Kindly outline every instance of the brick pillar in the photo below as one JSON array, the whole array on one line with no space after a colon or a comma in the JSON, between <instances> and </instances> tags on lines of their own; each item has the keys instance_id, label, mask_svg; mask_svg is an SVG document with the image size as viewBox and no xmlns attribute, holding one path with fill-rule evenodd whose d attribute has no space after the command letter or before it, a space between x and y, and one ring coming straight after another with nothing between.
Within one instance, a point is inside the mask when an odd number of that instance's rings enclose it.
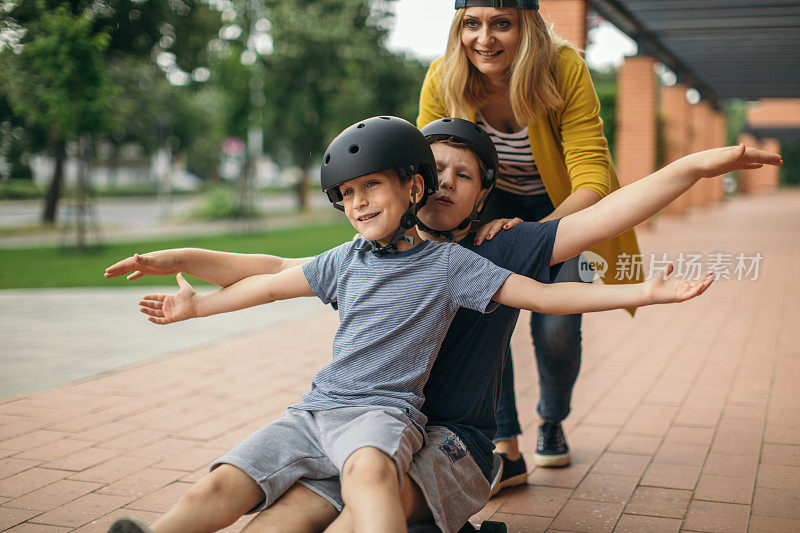
<instances>
[{"instance_id":1,"label":"brick pillar","mask_svg":"<svg viewBox=\"0 0 800 533\"><path fill-rule=\"evenodd\" d=\"M582 51L586 46L586 25L587 3L585 0L548 0L541 3L540 13L546 22L553 25L555 33L559 36L569 41Z\"/></svg>"},{"instance_id":2,"label":"brick pillar","mask_svg":"<svg viewBox=\"0 0 800 533\"><path fill-rule=\"evenodd\" d=\"M634 56L626 58L619 70L618 79L616 143L616 155L615 159L621 185L629 184L655 171L656 153L656 77L653 69L656 59L650 56Z\"/></svg>"},{"instance_id":3,"label":"brick pillar","mask_svg":"<svg viewBox=\"0 0 800 533\"><path fill-rule=\"evenodd\" d=\"M765 192L772 192L778 188L780 179L780 167L766 165L756 171L760 174L762 185L762 190ZM780 153L781 146L779 140L770 138L768 139L763 139L761 142L760 148L764 150L776 153Z\"/></svg>"},{"instance_id":4,"label":"brick pillar","mask_svg":"<svg viewBox=\"0 0 800 533\"><path fill-rule=\"evenodd\" d=\"M690 149L691 137L691 107L686 98L687 85L680 84L662 88L660 106L663 118L665 162L670 163L688 154ZM678 215L683 214L688 210L689 204L688 194L686 193L665 208L664 212Z\"/></svg>"},{"instance_id":5,"label":"brick pillar","mask_svg":"<svg viewBox=\"0 0 800 533\"><path fill-rule=\"evenodd\" d=\"M759 169L752 170L739 170L735 172L738 180L738 189L741 194L753 194L758 188L757 178ZM760 147L759 141L751 134L744 133L739 136L739 143L743 143L747 146L754 147Z\"/></svg>"},{"instance_id":6,"label":"brick pillar","mask_svg":"<svg viewBox=\"0 0 800 533\"><path fill-rule=\"evenodd\" d=\"M712 147L720 147L727 146L727 122L725 114L722 110L714 110L712 120ZM725 197L723 177L713 180L712 197L711 196L712 203L718 204L724 201Z\"/></svg>"},{"instance_id":7,"label":"brick pillar","mask_svg":"<svg viewBox=\"0 0 800 533\"><path fill-rule=\"evenodd\" d=\"M697 152L712 148L711 143L710 134L712 130L710 123L712 119L713 110L707 100L701 100L694 108L692 116L693 130L691 152ZM702 180L692 188L691 201L691 206L697 208L702 207L710 203L711 190L710 192L711 180Z\"/></svg>"}]
</instances>

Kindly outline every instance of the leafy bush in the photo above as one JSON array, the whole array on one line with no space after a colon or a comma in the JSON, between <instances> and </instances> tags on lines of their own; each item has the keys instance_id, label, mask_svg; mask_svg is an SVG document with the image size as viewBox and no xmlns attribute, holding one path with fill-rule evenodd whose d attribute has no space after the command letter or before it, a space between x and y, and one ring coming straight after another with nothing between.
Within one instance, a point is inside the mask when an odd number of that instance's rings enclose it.
<instances>
[{"instance_id":1,"label":"leafy bush","mask_svg":"<svg viewBox=\"0 0 800 533\"><path fill-rule=\"evenodd\" d=\"M37 184L30 180L18 179L10 179L8 180L0 181L0 199L38 199L43 197L44 192Z\"/></svg>"},{"instance_id":2,"label":"leafy bush","mask_svg":"<svg viewBox=\"0 0 800 533\"><path fill-rule=\"evenodd\" d=\"M210 188L204 193L202 203L193 213L194 216L205 220L214 220L248 218L256 217L260 214L257 209L247 206L241 205L239 193L235 187L224 185L214 187Z\"/></svg>"}]
</instances>

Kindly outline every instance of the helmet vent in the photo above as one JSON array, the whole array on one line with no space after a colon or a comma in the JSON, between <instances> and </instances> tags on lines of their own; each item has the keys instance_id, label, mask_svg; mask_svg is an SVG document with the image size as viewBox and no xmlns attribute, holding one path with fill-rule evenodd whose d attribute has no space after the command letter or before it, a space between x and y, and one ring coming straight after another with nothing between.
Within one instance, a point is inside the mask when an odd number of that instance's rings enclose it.
<instances>
[{"instance_id":1,"label":"helmet vent","mask_svg":"<svg viewBox=\"0 0 800 533\"><path fill-rule=\"evenodd\" d=\"M450 122L453 120L450 118L449 118L442 119L442 122Z\"/></svg>"},{"instance_id":2,"label":"helmet vent","mask_svg":"<svg viewBox=\"0 0 800 533\"><path fill-rule=\"evenodd\" d=\"M325 157L324 160L324 164L326 164L327 165L330 161L331 157L329 152Z\"/></svg>"},{"instance_id":3,"label":"helmet vent","mask_svg":"<svg viewBox=\"0 0 800 533\"><path fill-rule=\"evenodd\" d=\"M365 127L365 124L363 123L361 123L357 125L357 128L360 129Z\"/></svg>"},{"instance_id":4,"label":"helmet vent","mask_svg":"<svg viewBox=\"0 0 800 533\"><path fill-rule=\"evenodd\" d=\"M358 145L354 144L355 145L351 145L348 149L351 154L356 154L359 152L360 148Z\"/></svg>"},{"instance_id":5,"label":"helmet vent","mask_svg":"<svg viewBox=\"0 0 800 533\"><path fill-rule=\"evenodd\" d=\"M379 119L387 120L391 120L390 117L384 116L382 116L378 118L381 118Z\"/></svg>"}]
</instances>

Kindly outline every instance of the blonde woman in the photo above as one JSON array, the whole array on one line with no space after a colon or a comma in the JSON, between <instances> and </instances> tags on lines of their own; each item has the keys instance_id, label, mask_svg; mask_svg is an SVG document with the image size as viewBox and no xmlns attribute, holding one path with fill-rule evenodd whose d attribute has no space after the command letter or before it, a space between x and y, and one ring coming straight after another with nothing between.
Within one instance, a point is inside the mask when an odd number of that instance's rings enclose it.
<instances>
[{"instance_id":1,"label":"blonde woman","mask_svg":"<svg viewBox=\"0 0 800 533\"><path fill-rule=\"evenodd\" d=\"M456 10L444 56L433 62L424 81L419 105L418 128L442 117L460 117L474 121L490 135L498 152L501 166L499 178L483 215L483 220L518 217L528 221L544 221L559 218L590 206L619 186L602 129L599 104L588 69L575 47L553 35L538 11L538 0L455 0ZM569 465L571 455L560 423L569 415L572 391L581 363L581 315L551 316L532 313L531 326L539 374L540 396L537 409L540 420L534 464L549 467ZM494 490L526 482L527 468L516 439L521 433L515 402L512 364L509 356L504 368L497 414L498 429L496 445L504 464L503 477ZM633 230L594 249L609 264L603 280L608 283L620 283L615 278L617 262L621 254L639 254ZM577 281L581 279L577 257L564 264L556 281Z\"/></svg>"}]
</instances>

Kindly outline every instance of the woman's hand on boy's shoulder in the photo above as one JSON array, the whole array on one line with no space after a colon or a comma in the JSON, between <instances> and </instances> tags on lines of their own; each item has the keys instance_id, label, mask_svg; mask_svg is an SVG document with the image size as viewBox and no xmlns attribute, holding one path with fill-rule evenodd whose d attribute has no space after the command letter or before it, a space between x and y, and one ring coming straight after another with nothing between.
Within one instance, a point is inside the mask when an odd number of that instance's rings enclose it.
<instances>
[{"instance_id":1,"label":"woman's hand on boy's shoulder","mask_svg":"<svg viewBox=\"0 0 800 533\"><path fill-rule=\"evenodd\" d=\"M516 217L511 219L505 218L496 219L482 226L476 233L474 241L474 245L479 245L486 240L490 240L501 231L510 229L524 221L520 218Z\"/></svg>"}]
</instances>

